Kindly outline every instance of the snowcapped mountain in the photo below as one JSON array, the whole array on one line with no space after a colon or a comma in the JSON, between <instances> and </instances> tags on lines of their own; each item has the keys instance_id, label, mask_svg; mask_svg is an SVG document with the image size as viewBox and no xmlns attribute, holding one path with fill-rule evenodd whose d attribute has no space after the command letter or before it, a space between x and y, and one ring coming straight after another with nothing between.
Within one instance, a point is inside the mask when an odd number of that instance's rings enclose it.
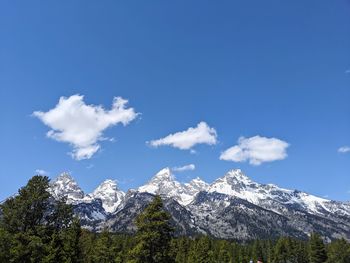
<instances>
[{"instance_id":1,"label":"snowcapped mountain","mask_svg":"<svg viewBox=\"0 0 350 263\"><path fill-rule=\"evenodd\" d=\"M343 237L350 240L350 203L334 201L318 197L301 191L284 189L272 184L261 184L253 181L239 169L230 171L210 184L206 183L198 177L184 184L177 181L169 168L164 168L157 173L144 185L135 190L129 190L126 194L118 188L116 182L112 180L106 180L90 194L85 194L69 174L63 173L52 182L49 190L55 198L66 197L68 203L73 204L74 211L80 218L83 226L94 231L99 231L107 226L112 230L132 233L135 229L134 219L152 200L155 194L161 195L166 209L172 215L172 222L178 235L190 235L207 234L219 238L224 238L246 240L253 238L269 238L287 235L299 238L306 238L311 232L316 231L328 239L339 238Z\"/></svg>"},{"instance_id":2,"label":"snowcapped mountain","mask_svg":"<svg viewBox=\"0 0 350 263\"><path fill-rule=\"evenodd\" d=\"M201 179L199 177L195 177L197 178L191 180L189 183L185 183L184 186L185 187L188 194L194 197L196 194L202 191L207 191L209 187L209 184L205 182Z\"/></svg>"},{"instance_id":3,"label":"snowcapped mountain","mask_svg":"<svg viewBox=\"0 0 350 263\"><path fill-rule=\"evenodd\" d=\"M310 213L321 215L326 212L331 213L338 213L342 215L350 216L350 206L315 196L301 191L284 189L272 184L261 184L254 182L245 175L238 169L229 171L227 174L213 182L209 187L208 192L216 192L240 198L248 201L252 203L274 211L278 213L283 213L284 209L280 205L295 206L293 207L305 210Z\"/></svg>"},{"instance_id":4,"label":"snowcapped mountain","mask_svg":"<svg viewBox=\"0 0 350 263\"><path fill-rule=\"evenodd\" d=\"M157 194L163 196L175 199L177 201L182 205L187 205L193 200L195 195L200 191L204 191L208 188L208 184L198 178L194 179L188 183L182 184L177 181L172 173L170 168L164 168L157 173L148 183L142 186L137 189L138 192L145 192L153 194Z\"/></svg>"},{"instance_id":5,"label":"snowcapped mountain","mask_svg":"<svg viewBox=\"0 0 350 263\"><path fill-rule=\"evenodd\" d=\"M125 194L124 192L118 189L116 181L108 179L103 182L90 194L88 195L93 199L99 199L102 201L102 205L106 212L111 213L115 212L124 200Z\"/></svg>"},{"instance_id":6,"label":"snowcapped mountain","mask_svg":"<svg viewBox=\"0 0 350 263\"><path fill-rule=\"evenodd\" d=\"M116 181L110 180L106 180L99 185L91 194L85 194L74 179L67 173L63 173L51 182L49 190L53 197L57 199L66 198L68 203L74 205L75 211L84 222L89 222L105 220L108 214L116 212L121 205L124 199L125 193L118 189Z\"/></svg>"},{"instance_id":7,"label":"snowcapped mountain","mask_svg":"<svg viewBox=\"0 0 350 263\"><path fill-rule=\"evenodd\" d=\"M67 202L69 203L73 203L80 202L84 197L84 193L73 178L66 172L64 172L51 182L51 186L50 186L49 190L53 197L59 199L65 197L67 198Z\"/></svg>"}]
</instances>

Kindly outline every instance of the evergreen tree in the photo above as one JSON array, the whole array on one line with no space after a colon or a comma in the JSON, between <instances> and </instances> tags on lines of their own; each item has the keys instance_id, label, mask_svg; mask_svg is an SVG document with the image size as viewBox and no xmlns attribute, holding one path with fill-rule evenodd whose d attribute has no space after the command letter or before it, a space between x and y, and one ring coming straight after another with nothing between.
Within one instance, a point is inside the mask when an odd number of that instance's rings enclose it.
<instances>
[{"instance_id":1,"label":"evergreen tree","mask_svg":"<svg viewBox=\"0 0 350 263\"><path fill-rule=\"evenodd\" d=\"M325 246L322 239L321 238L318 234L314 233L312 233L310 238L309 245L309 253L310 263L323 263L327 261L327 255Z\"/></svg>"},{"instance_id":2,"label":"evergreen tree","mask_svg":"<svg viewBox=\"0 0 350 263\"><path fill-rule=\"evenodd\" d=\"M328 263L350 263L350 244L344 239L338 239L340 240L336 240L331 243L328 248Z\"/></svg>"},{"instance_id":3,"label":"evergreen tree","mask_svg":"<svg viewBox=\"0 0 350 263\"><path fill-rule=\"evenodd\" d=\"M208 236L203 236L199 238L198 238L191 247L189 254L188 262L191 263L210 263L214 262L214 257L212 248L211 243L211 241Z\"/></svg>"},{"instance_id":4,"label":"evergreen tree","mask_svg":"<svg viewBox=\"0 0 350 263\"><path fill-rule=\"evenodd\" d=\"M48 177L44 176L34 176L28 181L27 185L21 188L16 196L8 199L0 206L2 213L0 220L0 246L3 247L7 254L5 256L2 250L0 253L0 257L10 259L3 262L19 262L23 263L30 262L78 262L78 251L76 250L80 232L80 226L79 222L73 223L73 215L71 206L65 204L65 202L57 202L53 199L48 191L49 183ZM9 251L4 242L11 244Z\"/></svg>"},{"instance_id":5,"label":"evergreen tree","mask_svg":"<svg viewBox=\"0 0 350 263\"><path fill-rule=\"evenodd\" d=\"M176 240L176 244L173 245L172 250L172 254L171 252L172 257L174 257L176 263L187 262L188 254L190 246L191 241L186 237L181 237L177 239Z\"/></svg>"},{"instance_id":6,"label":"evergreen tree","mask_svg":"<svg viewBox=\"0 0 350 263\"><path fill-rule=\"evenodd\" d=\"M297 263L308 263L309 261L309 257L306 243L302 241L297 241L295 242L294 253L294 262Z\"/></svg>"},{"instance_id":7,"label":"evergreen tree","mask_svg":"<svg viewBox=\"0 0 350 263\"><path fill-rule=\"evenodd\" d=\"M287 239L282 237L281 239L280 237L275 246L274 253L274 258L273 262L276 263L289 263L289 250L287 242Z\"/></svg>"},{"instance_id":8,"label":"evergreen tree","mask_svg":"<svg viewBox=\"0 0 350 263\"><path fill-rule=\"evenodd\" d=\"M136 220L137 231L136 236L136 246L129 252L130 262L151 263L163 263L173 262L173 259L169 256L170 242L173 230L169 223L170 215L164 211L162 201L160 196L156 196L152 202L147 207L144 212L139 215Z\"/></svg>"},{"instance_id":9,"label":"evergreen tree","mask_svg":"<svg viewBox=\"0 0 350 263\"><path fill-rule=\"evenodd\" d=\"M0 207L3 213L1 219L0 226L11 233L25 232L29 230L36 234L38 227L41 227L45 222L45 213L49 205L49 199L50 195L47 190L49 186L49 179L45 176L34 176L29 180L27 185L19 190L19 194L14 197L7 199Z\"/></svg>"},{"instance_id":10,"label":"evergreen tree","mask_svg":"<svg viewBox=\"0 0 350 263\"><path fill-rule=\"evenodd\" d=\"M0 262L10 262L10 251L12 246L12 238L9 232L8 232L4 229L0 227Z\"/></svg>"},{"instance_id":11,"label":"evergreen tree","mask_svg":"<svg viewBox=\"0 0 350 263\"><path fill-rule=\"evenodd\" d=\"M252 258L253 256L254 261L261 261L265 262L266 260L266 256L265 258L264 253L262 245L260 240L255 240L253 244L253 249L252 254L253 252Z\"/></svg>"},{"instance_id":12,"label":"evergreen tree","mask_svg":"<svg viewBox=\"0 0 350 263\"><path fill-rule=\"evenodd\" d=\"M79 240L79 250L81 253L81 262L88 263L94 263L93 256L94 256L95 246L95 234L87 230L82 229L81 234Z\"/></svg>"},{"instance_id":13,"label":"evergreen tree","mask_svg":"<svg viewBox=\"0 0 350 263\"><path fill-rule=\"evenodd\" d=\"M113 262L115 258L115 255L113 254L112 243L111 235L106 228L98 237L95 242L94 251L93 262L106 263Z\"/></svg>"},{"instance_id":14,"label":"evergreen tree","mask_svg":"<svg viewBox=\"0 0 350 263\"><path fill-rule=\"evenodd\" d=\"M228 263L232 262L232 258L231 247L228 241L224 240L222 240L218 242L219 244L219 249L217 259L216 261L219 262L224 263Z\"/></svg>"}]
</instances>

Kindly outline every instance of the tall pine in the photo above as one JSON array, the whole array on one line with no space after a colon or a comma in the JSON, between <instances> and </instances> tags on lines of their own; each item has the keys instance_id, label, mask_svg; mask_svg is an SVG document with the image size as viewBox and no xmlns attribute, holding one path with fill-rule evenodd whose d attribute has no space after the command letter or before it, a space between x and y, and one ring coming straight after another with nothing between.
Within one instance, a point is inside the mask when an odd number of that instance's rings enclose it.
<instances>
[{"instance_id":1,"label":"tall pine","mask_svg":"<svg viewBox=\"0 0 350 263\"><path fill-rule=\"evenodd\" d=\"M319 234L313 233L310 238L309 245L309 255L310 263L323 263L327 261L327 254L325 246L322 239Z\"/></svg>"},{"instance_id":2,"label":"tall pine","mask_svg":"<svg viewBox=\"0 0 350 263\"><path fill-rule=\"evenodd\" d=\"M160 196L155 196L154 200L146 208L136 219L137 232L136 235L136 244L129 254L129 262L140 263L169 263L175 260L169 256L170 245L173 229L170 224L169 221L171 217L168 213L164 211L163 204Z\"/></svg>"}]
</instances>

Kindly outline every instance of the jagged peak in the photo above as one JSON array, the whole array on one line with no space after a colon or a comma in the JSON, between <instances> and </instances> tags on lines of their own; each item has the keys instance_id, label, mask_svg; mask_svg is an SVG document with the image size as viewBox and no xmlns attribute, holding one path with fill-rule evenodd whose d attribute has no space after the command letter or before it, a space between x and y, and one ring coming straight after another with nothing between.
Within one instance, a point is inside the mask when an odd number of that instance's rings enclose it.
<instances>
[{"instance_id":1,"label":"jagged peak","mask_svg":"<svg viewBox=\"0 0 350 263\"><path fill-rule=\"evenodd\" d=\"M171 169L168 167L162 169L154 175L150 181L152 181L157 180L155 181L162 180L175 180L175 176L172 173Z\"/></svg>"},{"instance_id":2,"label":"jagged peak","mask_svg":"<svg viewBox=\"0 0 350 263\"><path fill-rule=\"evenodd\" d=\"M232 178L238 181L245 183L252 183L253 181L247 176L243 173L241 169L231 169L225 174L223 178Z\"/></svg>"},{"instance_id":3,"label":"jagged peak","mask_svg":"<svg viewBox=\"0 0 350 263\"><path fill-rule=\"evenodd\" d=\"M198 176L194 178L189 182L206 182L204 181L199 177Z\"/></svg>"},{"instance_id":4,"label":"jagged peak","mask_svg":"<svg viewBox=\"0 0 350 263\"><path fill-rule=\"evenodd\" d=\"M118 192L122 192L118 187L116 180L110 179L106 179L93 191L91 195L93 195L93 196L101 192L101 191Z\"/></svg>"},{"instance_id":5,"label":"jagged peak","mask_svg":"<svg viewBox=\"0 0 350 263\"><path fill-rule=\"evenodd\" d=\"M204 186L208 186L210 185L199 177L195 177L197 178L194 178L187 183L187 185L193 185L195 186L200 185Z\"/></svg>"},{"instance_id":6,"label":"jagged peak","mask_svg":"<svg viewBox=\"0 0 350 263\"><path fill-rule=\"evenodd\" d=\"M75 181L74 179L69 172L63 172L55 178L54 181L63 180L67 180L76 182Z\"/></svg>"},{"instance_id":7,"label":"jagged peak","mask_svg":"<svg viewBox=\"0 0 350 263\"><path fill-rule=\"evenodd\" d=\"M103 181L99 186L99 187L102 186L110 186L118 188L117 181L112 179L107 179Z\"/></svg>"}]
</instances>

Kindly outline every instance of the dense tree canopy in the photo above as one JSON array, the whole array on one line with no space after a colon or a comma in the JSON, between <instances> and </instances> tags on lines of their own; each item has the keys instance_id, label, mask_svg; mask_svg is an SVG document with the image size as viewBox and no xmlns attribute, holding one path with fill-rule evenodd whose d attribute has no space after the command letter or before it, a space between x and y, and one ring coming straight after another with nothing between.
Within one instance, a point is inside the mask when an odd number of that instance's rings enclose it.
<instances>
[{"instance_id":1,"label":"dense tree canopy","mask_svg":"<svg viewBox=\"0 0 350 263\"><path fill-rule=\"evenodd\" d=\"M48 191L49 183L49 179L45 176L35 176L29 180L27 185L19 190L17 195L6 200L0 207L2 214L0 220L0 262L79 262L80 258L79 251L80 225L78 220L73 217L72 207L66 204L65 200L54 200Z\"/></svg>"},{"instance_id":2,"label":"dense tree canopy","mask_svg":"<svg viewBox=\"0 0 350 263\"><path fill-rule=\"evenodd\" d=\"M169 248L173 230L169 222L171 216L166 212L164 211L161 197L157 195L144 212L139 215L136 220L137 232L135 237L136 241L136 245L130 252L130 258L129 262L142 263L170 263L174 261L170 254Z\"/></svg>"}]
</instances>

